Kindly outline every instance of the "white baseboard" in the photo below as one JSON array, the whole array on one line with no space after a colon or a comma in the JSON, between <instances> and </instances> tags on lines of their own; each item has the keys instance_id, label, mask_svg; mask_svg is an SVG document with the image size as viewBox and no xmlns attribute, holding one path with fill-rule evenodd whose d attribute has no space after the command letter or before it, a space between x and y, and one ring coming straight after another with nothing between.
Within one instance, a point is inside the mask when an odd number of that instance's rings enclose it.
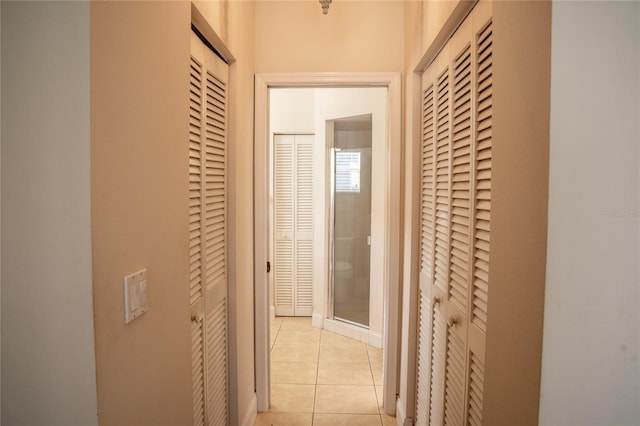
<instances>
[{"instance_id":1,"label":"white baseboard","mask_svg":"<svg viewBox=\"0 0 640 426\"><path fill-rule=\"evenodd\" d=\"M324 316L321 314L317 313L313 313L312 316L312 324L314 327L322 329L324 325Z\"/></svg>"},{"instance_id":2,"label":"white baseboard","mask_svg":"<svg viewBox=\"0 0 640 426\"><path fill-rule=\"evenodd\" d=\"M245 426L252 426L255 422L257 415L257 397L255 393L254 393L250 403L242 418L240 425Z\"/></svg>"},{"instance_id":3,"label":"white baseboard","mask_svg":"<svg viewBox=\"0 0 640 426\"><path fill-rule=\"evenodd\" d=\"M275 306L271 305L270 308L270 320L271 320L275 319L276 315L276 313Z\"/></svg>"},{"instance_id":4,"label":"white baseboard","mask_svg":"<svg viewBox=\"0 0 640 426\"><path fill-rule=\"evenodd\" d=\"M339 321L330 319L324 319L324 328L329 331L363 342L375 347L382 348L383 346L383 334L371 331L365 328Z\"/></svg>"},{"instance_id":5,"label":"white baseboard","mask_svg":"<svg viewBox=\"0 0 640 426\"><path fill-rule=\"evenodd\" d=\"M368 334L368 344L371 346L378 348L383 348L383 337L382 333L372 332L374 331L369 331Z\"/></svg>"},{"instance_id":6,"label":"white baseboard","mask_svg":"<svg viewBox=\"0 0 640 426\"><path fill-rule=\"evenodd\" d=\"M406 415L404 411L404 405L403 405L401 400L398 398L396 402L396 420L397 426L413 426L413 419L411 418L406 418Z\"/></svg>"}]
</instances>

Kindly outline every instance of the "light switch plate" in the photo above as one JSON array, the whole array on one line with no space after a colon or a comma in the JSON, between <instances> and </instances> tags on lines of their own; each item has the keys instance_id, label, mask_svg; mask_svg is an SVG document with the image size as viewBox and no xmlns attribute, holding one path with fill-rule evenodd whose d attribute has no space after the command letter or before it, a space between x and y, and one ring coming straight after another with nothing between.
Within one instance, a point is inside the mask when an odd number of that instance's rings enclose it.
<instances>
[{"instance_id":1,"label":"light switch plate","mask_svg":"<svg viewBox=\"0 0 640 426\"><path fill-rule=\"evenodd\" d=\"M129 323L143 314L148 310L147 283L147 271L145 268L130 275L124 277L124 288L125 310L125 324Z\"/></svg>"}]
</instances>

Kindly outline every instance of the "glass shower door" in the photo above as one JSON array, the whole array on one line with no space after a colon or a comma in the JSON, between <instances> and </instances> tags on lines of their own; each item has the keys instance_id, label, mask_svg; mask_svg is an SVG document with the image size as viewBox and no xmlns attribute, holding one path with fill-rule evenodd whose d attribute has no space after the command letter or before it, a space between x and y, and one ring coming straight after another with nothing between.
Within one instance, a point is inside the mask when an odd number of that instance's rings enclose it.
<instances>
[{"instance_id":1,"label":"glass shower door","mask_svg":"<svg viewBox=\"0 0 640 426\"><path fill-rule=\"evenodd\" d=\"M335 319L365 327L369 326L371 204L371 115L364 117L354 117L350 123L350 119L336 120L334 126L334 145L332 162L333 236L333 315Z\"/></svg>"}]
</instances>

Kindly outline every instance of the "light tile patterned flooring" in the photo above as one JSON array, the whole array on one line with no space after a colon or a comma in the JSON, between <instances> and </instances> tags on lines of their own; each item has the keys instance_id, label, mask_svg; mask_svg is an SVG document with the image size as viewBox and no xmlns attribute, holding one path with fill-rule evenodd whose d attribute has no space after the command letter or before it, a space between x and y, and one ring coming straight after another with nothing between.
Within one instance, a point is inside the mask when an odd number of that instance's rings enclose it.
<instances>
[{"instance_id":1,"label":"light tile patterned flooring","mask_svg":"<svg viewBox=\"0 0 640 426\"><path fill-rule=\"evenodd\" d=\"M253 426L396 426L396 419L382 413L382 350L325 330L314 328L309 317L279 317L271 321L271 407L268 413L259 413Z\"/></svg>"}]
</instances>

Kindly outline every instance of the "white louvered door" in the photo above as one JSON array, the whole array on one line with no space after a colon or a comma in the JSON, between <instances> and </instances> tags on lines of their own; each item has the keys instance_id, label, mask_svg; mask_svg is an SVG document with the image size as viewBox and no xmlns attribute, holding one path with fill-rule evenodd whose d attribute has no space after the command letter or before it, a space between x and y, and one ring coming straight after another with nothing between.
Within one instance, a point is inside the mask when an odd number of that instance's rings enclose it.
<instances>
[{"instance_id":1,"label":"white louvered door","mask_svg":"<svg viewBox=\"0 0 640 426\"><path fill-rule=\"evenodd\" d=\"M313 149L314 135L274 135L274 219L275 231L274 254L275 302L276 316L311 316L313 309Z\"/></svg>"},{"instance_id":2,"label":"white louvered door","mask_svg":"<svg viewBox=\"0 0 640 426\"><path fill-rule=\"evenodd\" d=\"M226 235L227 195L226 146L228 65L209 50L193 32L191 36L189 161L190 273L192 335L192 358L194 425L228 425L228 386L227 289L227 242Z\"/></svg>"},{"instance_id":3,"label":"white louvered door","mask_svg":"<svg viewBox=\"0 0 640 426\"><path fill-rule=\"evenodd\" d=\"M482 413L488 284L491 163L491 11L485 2L478 4L423 74L422 83L421 216L419 307L416 406L416 425L482 425Z\"/></svg>"},{"instance_id":4,"label":"white louvered door","mask_svg":"<svg viewBox=\"0 0 640 426\"><path fill-rule=\"evenodd\" d=\"M472 258L472 266L468 332L469 353L468 372L467 424L474 426L482 425L482 413L484 378L484 366L487 329L486 325L489 288L490 225L491 197L492 126L493 109L492 92L493 61L492 26L490 18L480 19L474 27L474 51L475 67L474 72L475 80L474 125L473 164L475 172L473 178L473 193Z\"/></svg>"},{"instance_id":5,"label":"white louvered door","mask_svg":"<svg viewBox=\"0 0 640 426\"><path fill-rule=\"evenodd\" d=\"M294 207L294 143L295 137L291 135L275 135L274 140L274 233L275 242L274 251L275 303L276 315L287 316L294 316L294 219L293 215Z\"/></svg>"},{"instance_id":6,"label":"white louvered door","mask_svg":"<svg viewBox=\"0 0 640 426\"><path fill-rule=\"evenodd\" d=\"M313 309L313 166L314 135L295 135L295 180L296 184L295 191L295 242L296 246L295 261L295 316L311 316Z\"/></svg>"}]
</instances>

